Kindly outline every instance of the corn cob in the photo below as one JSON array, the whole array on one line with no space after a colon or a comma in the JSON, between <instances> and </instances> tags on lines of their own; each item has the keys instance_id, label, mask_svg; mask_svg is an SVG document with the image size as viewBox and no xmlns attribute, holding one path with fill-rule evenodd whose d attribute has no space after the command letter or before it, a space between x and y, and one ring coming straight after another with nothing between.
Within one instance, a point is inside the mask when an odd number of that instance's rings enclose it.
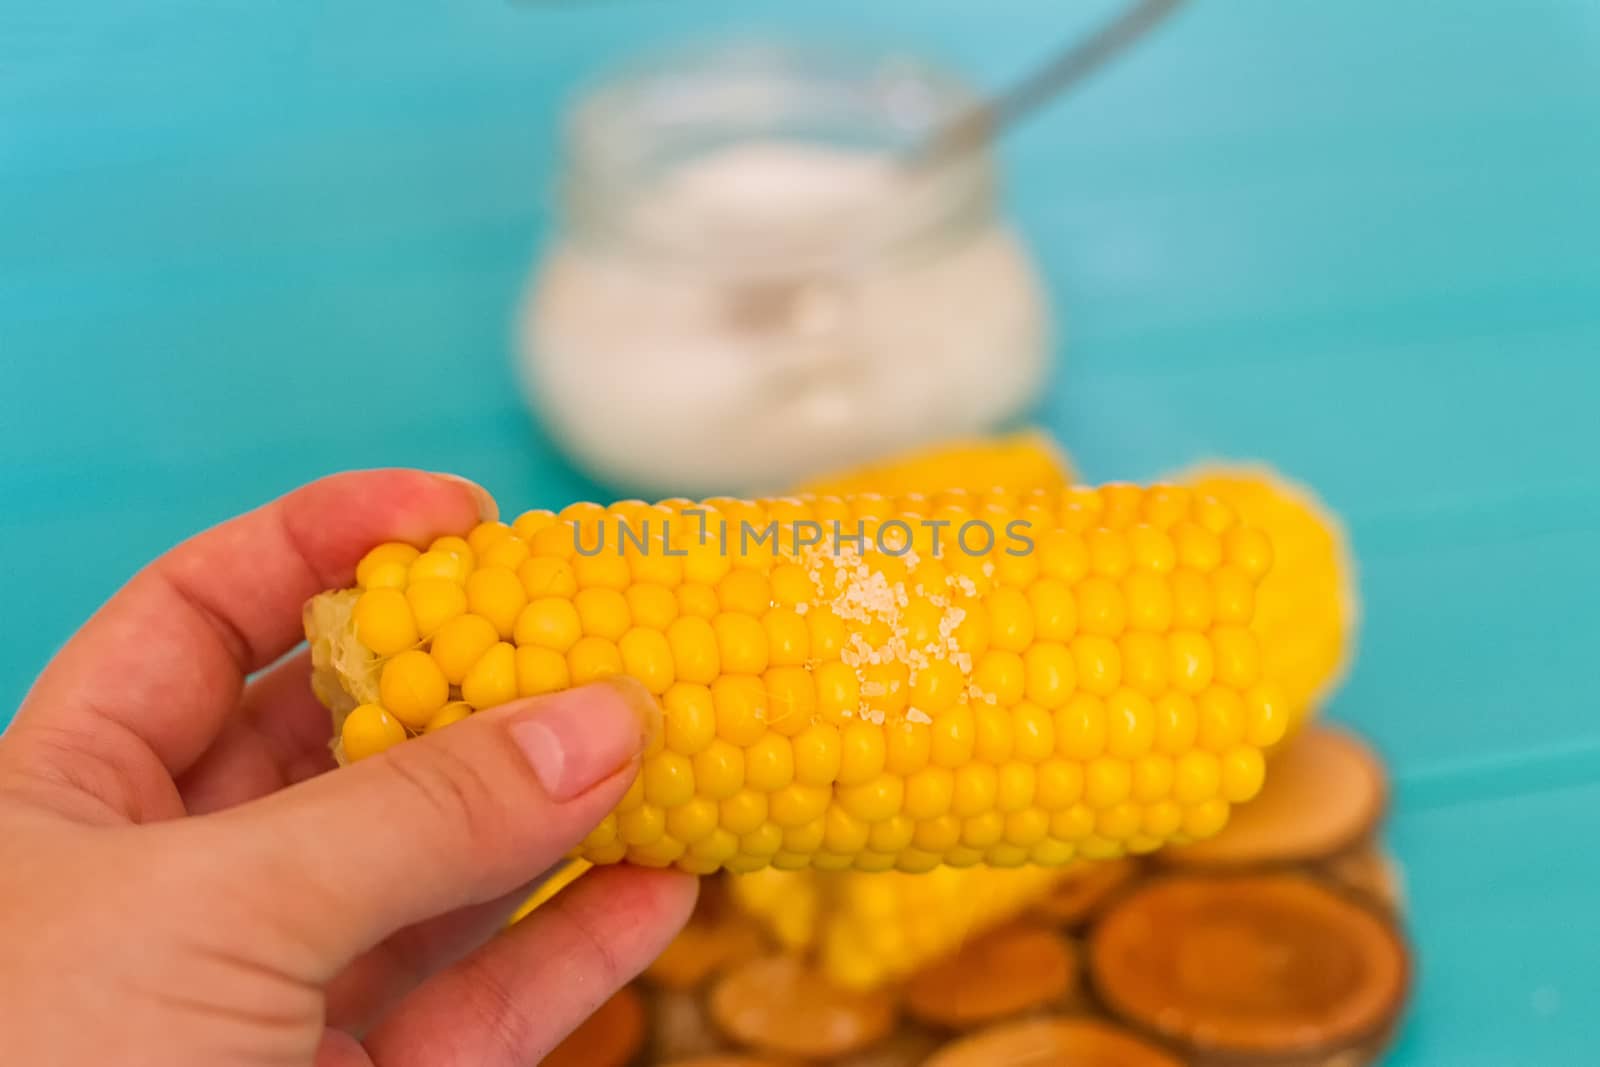
<instances>
[{"instance_id":1,"label":"corn cob","mask_svg":"<svg viewBox=\"0 0 1600 1067\"><path fill-rule=\"evenodd\" d=\"M980 492L997 488L1015 492L1063 488L1071 479L1071 466L1064 452L1042 431L1028 430L1001 437L960 439L893 456L867 465L826 475L801 486L799 492L817 495L848 495L867 492L894 495L952 489Z\"/></svg>"},{"instance_id":2,"label":"corn cob","mask_svg":"<svg viewBox=\"0 0 1600 1067\"><path fill-rule=\"evenodd\" d=\"M441 539L427 549L382 545L362 560L356 588L318 596L306 609L317 690L334 711L344 758L362 758L414 734L443 728L474 710L626 671L661 698L667 725L626 798L580 847L583 860L678 867L696 873L764 867L919 871L938 866L1055 864L1210 836L1262 785L1262 752L1281 736L1285 719L1249 629L1255 588L1271 564L1270 541L1219 503L1178 487L1113 486L1047 492L837 497L575 505Z\"/></svg>"}]
</instances>

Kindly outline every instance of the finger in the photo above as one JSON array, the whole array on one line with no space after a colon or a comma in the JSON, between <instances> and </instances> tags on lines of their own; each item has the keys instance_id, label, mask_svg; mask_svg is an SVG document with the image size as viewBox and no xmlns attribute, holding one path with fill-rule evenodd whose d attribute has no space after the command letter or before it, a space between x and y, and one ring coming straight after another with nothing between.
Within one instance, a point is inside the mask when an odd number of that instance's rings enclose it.
<instances>
[{"instance_id":1,"label":"finger","mask_svg":"<svg viewBox=\"0 0 1600 1067\"><path fill-rule=\"evenodd\" d=\"M313 1067L373 1067L371 1058L356 1037L337 1029L329 1028L324 1033L313 1060Z\"/></svg>"},{"instance_id":2,"label":"finger","mask_svg":"<svg viewBox=\"0 0 1600 1067\"><path fill-rule=\"evenodd\" d=\"M361 953L403 927L453 910L489 901L533 879L574 847L621 799L637 772L641 753L660 733L660 710L641 686L628 678L617 679L479 712L442 732L422 736L358 763L206 819L207 847L217 850L214 868L232 878L223 893L280 928L286 942L305 947L300 960L284 962L311 981L325 982Z\"/></svg>"},{"instance_id":3,"label":"finger","mask_svg":"<svg viewBox=\"0 0 1600 1067\"><path fill-rule=\"evenodd\" d=\"M239 713L229 718L215 742L177 783L188 813L203 814L228 808L260 797L337 766L329 746L332 730L330 715L310 687L310 652L304 649L250 682L241 701Z\"/></svg>"},{"instance_id":4,"label":"finger","mask_svg":"<svg viewBox=\"0 0 1600 1067\"><path fill-rule=\"evenodd\" d=\"M434 974L459 961L504 928L515 911L537 887L540 878L487 903L465 908L399 931L356 959L326 987L328 1023L349 1031L362 1032L388 1008Z\"/></svg>"},{"instance_id":5,"label":"finger","mask_svg":"<svg viewBox=\"0 0 1600 1067\"><path fill-rule=\"evenodd\" d=\"M246 675L274 661L300 639L300 606L315 593L349 584L361 555L386 539L423 542L438 533L466 529L491 505L483 491L458 479L414 471L392 470L344 474L323 479L183 543L138 574L92 618L45 670L17 717L20 749L31 731L59 738L112 737L86 757L110 766L112 791L131 795L102 798L131 808L172 791L161 776L181 774L210 746L235 706ZM45 754L59 760L62 744Z\"/></svg>"},{"instance_id":6,"label":"finger","mask_svg":"<svg viewBox=\"0 0 1600 1067\"><path fill-rule=\"evenodd\" d=\"M642 971L665 947L687 919L694 905L697 880L680 872L647 870L623 865L595 871L452 968L431 979L398 1006L368 1037L365 1044L378 1067L533 1067L611 994Z\"/></svg>"}]
</instances>

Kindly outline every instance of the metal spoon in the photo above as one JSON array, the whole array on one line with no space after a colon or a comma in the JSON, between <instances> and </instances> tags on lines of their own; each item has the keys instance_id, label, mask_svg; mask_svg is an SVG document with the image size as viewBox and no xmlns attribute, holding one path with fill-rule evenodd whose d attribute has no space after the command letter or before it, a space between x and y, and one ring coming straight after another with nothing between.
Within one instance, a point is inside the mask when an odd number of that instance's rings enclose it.
<instances>
[{"instance_id":1,"label":"metal spoon","mask_svg":"<svg viewBox=\"0 0 1600 1067\"><path fill-rule=\"evenodd\" d=\"M924 137L905 154L907 164L921 168L935 167L989 143L1012 125L1039 109L1066 89L1090 75L1147 34L1177 8L1183 0L1137 0L1089 36L1066 47L1000 95L986 100Z\"/></svg>"}]
</instances>

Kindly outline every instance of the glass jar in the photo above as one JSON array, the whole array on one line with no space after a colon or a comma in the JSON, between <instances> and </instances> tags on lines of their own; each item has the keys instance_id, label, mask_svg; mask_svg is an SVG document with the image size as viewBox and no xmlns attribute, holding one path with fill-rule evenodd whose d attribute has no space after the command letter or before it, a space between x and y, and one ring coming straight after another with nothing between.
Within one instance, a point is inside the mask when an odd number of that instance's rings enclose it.
<instances>
[{"instance_id":1,"label":"glass jar","mask_svg":"<svg viewBox=\"0 0 1600 1067\"><path fill-rule=\"evenodd\" d=\"M740 44L681 53L633 67L598 86L576 106L568 131L560 229L530 287L520 322L520 350L528 396L559 441L589 473L616 487L651 495L779 490L803 477L944 437L990 429L1014 418L1031 403L1043 375L1050 336L1044 298L1030 258L997 212L994 159L983 151L934 167L908 167L897 154L934 125L972 104L973 91L948 73L914 60L787 45Z\"/></svg>"}]
</instances>

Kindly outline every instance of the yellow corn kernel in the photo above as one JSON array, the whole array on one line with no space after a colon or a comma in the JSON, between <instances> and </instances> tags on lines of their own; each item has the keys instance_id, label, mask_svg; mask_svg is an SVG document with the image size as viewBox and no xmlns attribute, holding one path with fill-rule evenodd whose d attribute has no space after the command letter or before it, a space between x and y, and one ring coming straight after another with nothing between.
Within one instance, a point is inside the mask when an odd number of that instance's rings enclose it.
<instances>
[{"instance_id":1,"label":"yellow corn kernel","mask_svg":"<svg viewBox=\"0 0 1600 1067\"><path fill-rule=\"evenodd\" d=\"M769 577L773 602L779 606L791 608L801 604L809 604L815 595L815 589L807 568L794 563L782 562L774 567Z\"/></svg>"},{"instance_id":2,"label":"yellow corn kernel","mask_svg":"<svg viewBox=\"0 0 1600 1067\"><path fill-rule=\"evenodd\" d=\"M722 672L753 675L762 673L768 665L768 649L766 632L760 621L751 615L724 611L711 620Z\"/></svg>"},{"instance_id":3,"label":"yellow corn kernel","mask_svg":"<svg viewBox=\"0 0 1600 1067\"><path fill-rule=\"evenodd\" d=\"M571 562L577 557L577 546L581 535L575 523L558 518L525 539L534 555L561 559ZM584 543L592 543L592 536Z\"/></svg>"},{"instance_id":4,"label":"yellow corn kernel","mask_svg":"<svg viewBox=\"0 0 1600 1067\"><path fill-rule=\"evenodd\" d=\"M534 600L549 597L570 597L577 591L576 576L570 563L566 559L551 557L533 557L517 566L517 575L529 599Z\"/></svg>"},{"instance_id":5,"label":"yellow corn kernel","mask_svg":"<svg viewBox=\"0 0 1600 1067\"><path fill-rule=\"evenodd\" d=\"M812 673L816 689L816 697L818 713L824 721L843 725L859 710L861 681L856 669L837 660L830 660L816 665Z\"/></svg>"},{"instance_id":6,"label":"yellow corn kernel","mask_svg":"<svg viewBox=\"0 0 1600 1067\"><path fill-rule=\"evenodd\" d=\"M816 690L810 673L802 667L794 666L785 667L773 666L766 671L763 679L767 694L767 725L782 736L795 736L811 726L816 716Z\"/></svg>"},{"instance_id":7,"label":"yellow corn kernel","mask_svg":"<svg viewBox=\"0 0 1600 1067\"><path fill-rule=\"evenodd\" d=\"M664 694L675 682L675 670L672 652L667 638L658 630L636 627L623 635L617 646L624 671L643 683L648 691L656 695Z\"/></svg>"},{"instance_id":8,"label":"yellow corn kernel","mask_svg":"<svg viewBox=\"0 0 1600 1067\"><path fill-rule=\"evenodd\" d=\"M890 774L902 779L926 766L930 760L931 750L931 731L926 724L906 721L888 724L884 727L885 741L885 770Z\"/></svg>"},{"instance_id":9,"label":"yellow corn kernel","mask_svg":"<svg viewBox=\"0 0 1600 1067\"><path fill-rule=\"evenodd\" d=\"M513 536L509 536L488 546L478 554L479 566L484 567L499 567L515 572L530 558L531 552L527 544L520 539Z\"/></svg>"},{"instance_id":10,"label":"yellow corn kernel","mask_svg":"<svg viewBox=\"0 0 1600 1067\"><path fill-rule=\"evenodd\" d=\"M379 693L383 707L402 724L419 731L448 702L449 684L438 665L428 653L420 650L408 650L398 654L385 663L380 674Z\"/></svg>"},{"instance_id":11,"label":"yellow corn kernel","mask_svg":"<svg viewBox=\"0 0 1600 1067\"><path fill-rule=\"evenodd\" d=\"M764 734L745 750L746 783L750 788L768 793L774 793L791 784L795 778L795 751L788 738L771 732Z\"/></svg>"},{"instance_id":12,"label":"yellow corn kernel","mask_svg":"<svg viewBox=\"0 0 1600 1067\"><path fill-rule=\"evenodd\" d=\"M420 555L420 551L412 545L395 542L381 544L368 552L362 559L356 568L356 582L359 587L373 588L372 575L381 568L391 568L397 565L406 568Z\"/></svg>"},{"instance_id":13,"label":"yellow corn kernel","mask_svg":"<svg viewBox=\"0 0 1600 1067\"><path fill-rule=\"evenodd\" d=\"M369 703L357 706L345 718L340 731L341 753L345 759L353 762L381 752L405 740L407 736L405 728L381 706Z\"/></svg>"},{"instance_id":14,"label":"yellow corn kernel","mask_svg":"<svg viewBox=\"0 0 1600 1067\"><path fill-rule=\"evenodd\" d=\"M729 674L724 674L713 682L711 690L716 716L718 736L742 747L753 744L767 732L767 702L765 686L759 678Z\"/></svg>"},{"instance_id":15,"label":"yellow corn kernel","mask_svg":"<svg viewBox=\"0 0 1600 1067\"><path fill-rule=\"evenodd\" d=\"M631 585L623 592L631 618L635 626L664 632L678 616L679 610L677 598L670 589L662 585L641 581Z\"/></svg>"},{"instance_id":16,"label":"yellow corn kernel","mask_svg":"<svg viewBox=\"0 0 1600 1067\"><path fill-rule=\"evenodd\" d=\"M709 798L691 796L688 800L666 811L666 831L674 839L690 847L705 840L719 831L720 812L718 804ZM713 851L701 850L695 851L696 857L717 859L711 869L715 870L723 860L737 852L737 842L730 832L724 831L725 845L720 845Z\"/></svg>"},{"instance_id":17,"label":"yellow corn kernel","mask_svg":"<svg viewBox=\"0 0 1600 1067\"><path fill-rule=\"evenodd\" d=\"M515 647L507 642L498 642L488 649L473 666L461 683L461 693L464 700L475 708L482 709L509 702L518 696L518 683L516 670Z\"/></svg>"},{"instance_id":18,"label":"yellow corn kernel","mask_svg":"<svg viewBox=\"0 0 1600 1067\"><path fill-rule=\"evenodd\" d=\"M769 795L769 814L774 823L788 831L820 820L833 798L832 792L825 788L793 783ZM788 847L794 848L791 840Z\"/></svg>"},{"instance_id":19,"label":"yellow corn kernel","mask_svg":"<svg viewBox=\"0 0 1600 1067\"><path fill-rule=\"evenodd\" d=\"M540 509L535 509L522 513L512 524L512 530L519 537L525 541L529 541L542 530L556 522L556 517L554 513L548 510Z\"/></svg>"},{"instance_id":20,"label":"yellow corn kernel","mask_svg":"<svg viewBox=\"0 0 1600 1067\"><path fill-rule=\"evenodd\" d=\"M604 551L594 555L580 555L573 562L574 574L579 587L583 589L603 588L618 591L625 590L634 579L628 560L608 546Z\"/></svg>"},{"instance_id":21,"label":"yellow corn kernel","mask_svg":"<svg viewBox=\"0 0 1600 1067\"><path fill-rule=\"evenodd\" d=\"M503 639L510 639L513 635L515 623L528 598L520 580L512 570L496 566L485 566L473 571L465 581L465 592L469 612L489 620Z\"/></svg>"},{"instance_id":22,"label":"yellow corn kernel","mask_svg":"<svg viewBox=\"0 0 1600 1067\"><path fill-rule=\"evenodd\" d=\"M465 538L453 535L446 535L435 539L430 545L428 551L433 552L438 552L454 556L461 560L469 572L476 562L476 555Z\"/></svg>"},{"instance_id":23,"label":"yellow corn kernel","mask_svg":"<svg viewBox=\"0 0 1600 1067\"><path fill-rule=\"evenodd\" d=\"M716 800L725 800L740 792L745 783L744 750L719 737L694 756L693 764L697 786L704 795Z\"/></svg>"},{"instance_id":24,"label":"yellow corn kernel","mask_svg":"<svg viewBox=\"0 0 1600 1067\"><path fill-rule=\"evenodd\" d=\"M680 682L667 689L662 698L665 746L673 751L692 756L705 749L716 737L715 706L709 689L701 685Z\"/></svg>"},{"instance_id":25,"label":"yellow corn kernel","mask_svg":"<svg viewBox=\"0 0 1600 1067\"><path fill-rule=\"evenodd\" d=\"M494 625L478 615L461 615L445 623L433 637L430 652L449 684L460 686L471 670L488 651L500 640Z\"/></svg>"},{"instance_id":26,"label":"yellow corn kernel","mask_svg":"<svg viewBox=\"0 0 1600 1067\"><path fill-rule=\"evenodd\" d=\"M520 647L535 645L563 653L568 652L583 634L583 625L577 609L569 599L551 596L533 600L520 612L513 629L513 641Z\"/></svg>"},{"instance_id":27,"label":"yellow corn kernel","mask_svg":"<svg viewBox=\"0 0 1600 1067\"><path fill-rule=\"evenodd\" d=\"M751 789L741 789L731 796L718 801L718 813L719 825L731 834L740 836L757 831L768 822L768 800L766 795Z\"/></svg>"},{"instance_id":28,"label":"yellow corn kernel","mask_svg":"<svg viewBox=\"0 0 1600 1067\"><path fill-rule=\"evenodd\" d=\"M467 543L477 558L481 560L485 552L493 545L515 538L515 533L510 525L499 521L486 521L476 526L466 536Z\"/></svg>"},{"instance_id":29,"label":"yellow corn kernel","mask_svg":"<svg viewBox=\"0 0 1600 1067\"><path fill-rule=\"evenodd\" d=\"M579 639L567 653L568 665L573 685L582 685L622 673L623 665L620 653L615 643L604 638L595 636L586 636Z\"/></svg>"},{"instance_id":30,"label":"yellow corn kernel","mask_svg":"<svg viewBox=\"0 0 1600 1067\"><path fill-rule=\"evenodd\" d=\"M810 655L810 632L804 618L793 611L782 608L773 608L761 616L763 626L766 632L769 664L774 667L806 665Z\"/></svg>"},{"instance_id":31,"label":"yellow corn kernel","mask_svg":"<svg viewBox=\"0 0 1600 1067\"><path fill-rule=\"evenodd\" d=\"M1168 690L1167 653L1162 634L1130 631L1117 642L1123 684L1150 698L1158 697Z\"/></svg>"},{"instance_id":32,"label":"yellow corn kernel","mask_svg":"<svg viewBox=\"0 0 1600 1067\"><path fill-rule=\"evenodd\" d=\"M827 787L838 779L842 759L839 728L825 722L812 724L792 739L795 780L804 785L816 787Z\"/></svg>"},{"instance_id":33,"label":"yellow corn kernel","mask_svg":"<svg viewBox=\"0 0 1600 1067\"><path fill-rule=\"evenodd\" d=\"M408 580L413 583L427 579L441 579L461 584L471 569L471 564L460 555L450 552L431 549L414 558L408 569Z\"/></svg>"},{"instance_id":34,"label":"yellow corn kernel","mask_svg":"<svg viewBox=\"0 0 1600 1067\"><path fill-rule=\"evenodd\" d=\"M1219 792L1221 771L1219 761L1214 754L1201 750L1191 750L1178 757L1175 769L1173 791L1175 799L1186 805L1192 805L1213 798Z\"/></svg>"},{"instance_id":35,"label":"yellow corn kernel","mask_svg":"<svg viewBox=\"0 0 1600 1067\"><path fill-rule=\"evenodd\" d=\"M961 766L972 758L975 750L977 733L977 720L974 710L968 706L956 706L938 718L931 724L930 759L935 765L950 768Z\"/></svg>"},{"instance_id":36,"label":"yellow corn kernel","mask_svg":"<svg viewBox=\"0 0 1600 1067\"><path fill-rule=\"evenodd\" d=\"M642 772L646 802L663 808L671 808L688 802L695 797L693 764L689 758L678 753L667 750L647 762Z\"/></svg>"},{"instance_id":37,"label":"yellow corn kernel","mask_svg":"<svg viewBox=\"0 0 1600 1067\"><path fill-rule=\"evenodd\" d=\"M572 602L578 614L584 634L616 641L632 626L631 614L625 597L615 589L603 587L582 588L573 598Z\"/></svg>"},{"instance_id":38,"label":"yellow corn kernel","mask_svg":"<svg viewBox=\"0 0 1600 1067\"><path fill-rule=\"evenodd\" d=\"M1086 674L1085 687L1090 688L1094 674L1082 671L1082 656L1075 655L1082 638L1071 647L1050 641L1038 641L1027 648L1023 656L1024 691L1028 699L1046 708L1060 707L1068 700L1078 683L1081 674Z\"/></svg>"},{"instance_id":39,"label":"yellow corn kernel","mask_svg":"<svg viewBox=\"0 0 1600 1067\"><path fill-rule=\"evenodd\" d=\"M771 606L772 594L767 578L756 569L740 568L729 573L717 583L716 588L721 611L759 617Z\"/></svg>"},{"instance_id":40,"label":"yellow corn kernel","mask_svg":"<svg viewBox=\"0 0 1600 1067\"><path fill-rule=\"evenodd\" d=\"M1221 789L1223 797L1230 804L1244 803L1252 799L1259 793L1265 777L1265 762L1260 749L1240 745L1232 749L1223 756L1221 764Z\"/></svg>"},{"instance_id":41,"label":"yellow corn kernel","mask_svg":"<svg viewBox=\"0 0 1600 1067\"><path fill-rule=\"evenodd\" d=\"M473 707L465 701L454 701L447 704L429 720L424 728L423 733L432 733L454 724L468 717L473 712Z\"/></svg>"},{"instance_id":42,"label":"yellow corn kernel","mask_svg":"<svg viewBox=\"0 0 1600 1067\"><path fill-rule=\"evenodd\" d=\"M719 603L714 588L698 582L686 582L676 588L680 615L710 620L716 616L719 610Z\"/></svg>"},{"instance_id":43,"label":"yellow corn kernel","mask_svg":"<svg viewBox=\"0 0 1600 1067\"><path fill-rule=\"evenodd\" d=\"M409 580L409 570L407 564L393 563L380 563L367 570L361 586L366 589L390 588L405 591Z\"/></svg>"},{"instance_id":44,"label":"yellow corn kernel","mask_svg":"<svg viewBox=\"0 0 1600 1067\"><path fill-rule=\"evenodd\" d=\"M514 663L518 697L531 697L566 689L570 684L570 673L565 655L553 650L535 645L524 645L516 648Z\"/></svg>"},{"instance_id":45,"label":"yellow corn kernel","mask_svg":"<svg viewBox=\"0 0 1600 1067\"><path fill-rule=\"evenodd\" d=\"M1155 704L1156 731L1155 742L1158 751L1168 755L1180 755L1194 747L1198 735L1199 723L1198 709L1193 698L1186 694L1174 691L1163 694Z\"/></svg>"},{"instance_id":46,"label":"yellow corn kernel","mask_svg":"<svg viewBox=\"0 0 1600 1067\"><path fill-rule=\"evenodd\" d=\"M467 597L460 583L441 578L429 578L411 582L405 589L406 599L421 638L432 638L445 623L467 612Z\"/></svg>"},{"instance_id":47,"label":"yellow corn kernel","mask_svg":"<svg viewBox=\"0 0 1600 1067\"><path fill-rule=\"evenodd\" d=\"M716 680L722 670L716 633L711 623L697 615L683 614L668 625L666 635L673 657L676 677L684 681L704 685Z\"/></svg>"},{"instance_id":48,"label":"yellow corn kernel","mask_svg":"<svg viewBox=\"0 0 1600 1067\"><path fill-rule=\"evenodd\" d=\"M357 636L366 647L379 656L388 656L416 645L420 639L416 624L404 594L394 589L379 588L366 591L355 604L353 617Z\"/></svg>"}]
</instances>

